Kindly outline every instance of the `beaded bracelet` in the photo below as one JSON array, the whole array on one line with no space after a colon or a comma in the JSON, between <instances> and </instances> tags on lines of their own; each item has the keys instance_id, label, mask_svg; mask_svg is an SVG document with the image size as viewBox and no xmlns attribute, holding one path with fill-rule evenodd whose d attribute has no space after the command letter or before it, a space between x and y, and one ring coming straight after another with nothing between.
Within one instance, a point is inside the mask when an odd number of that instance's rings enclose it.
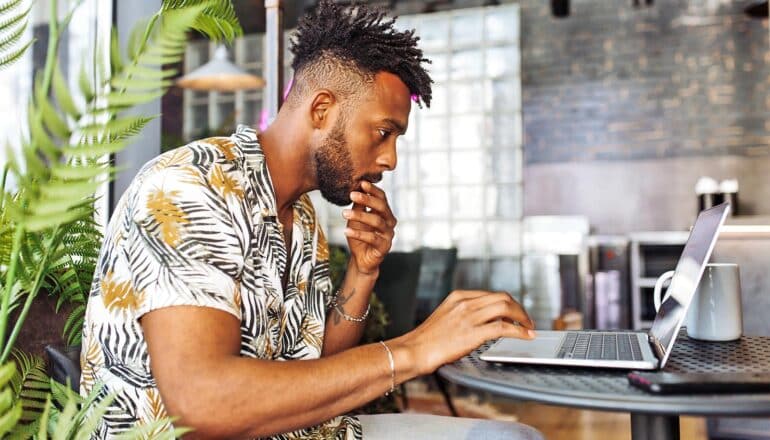
<instances>
[{"instance_id":1,"label":"beaded bracelet","mask_svg":"<svg viewBox=\"0 0 770 440\"><path fill-rule=\"evenodd\" d=\"M346 320L350 322L354 322L359 323L364 322L368 317L370 313L371 308L371 304L369 303L364 314L360 317L356 317L346 314L337 303L337 299L340 291L338 290L334 297L332 304L333 309L341 316Z\"/></svg>"}]
</instances>

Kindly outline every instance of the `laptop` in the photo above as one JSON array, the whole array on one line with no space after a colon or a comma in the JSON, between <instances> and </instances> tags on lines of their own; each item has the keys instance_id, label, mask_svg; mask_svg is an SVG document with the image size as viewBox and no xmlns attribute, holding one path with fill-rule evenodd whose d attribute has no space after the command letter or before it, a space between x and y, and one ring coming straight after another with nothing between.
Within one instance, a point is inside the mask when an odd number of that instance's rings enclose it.
<instances>
[{"instance_id":1,"label":"laptop","mask_svg":"<svg viewBox=\"0 0 770 440\"><path fill-rule=\"evenodd\" d=\"M553 365L648 370L661 369L665 366L696 289L716 243L718 233L730 210L728 202L700 212L691 231L675 270L674 275L650 330L646 332L538 331L535 340L525 340L510 338L501 338L480 356L484 361Z\"/></svg>"}]
</instances>

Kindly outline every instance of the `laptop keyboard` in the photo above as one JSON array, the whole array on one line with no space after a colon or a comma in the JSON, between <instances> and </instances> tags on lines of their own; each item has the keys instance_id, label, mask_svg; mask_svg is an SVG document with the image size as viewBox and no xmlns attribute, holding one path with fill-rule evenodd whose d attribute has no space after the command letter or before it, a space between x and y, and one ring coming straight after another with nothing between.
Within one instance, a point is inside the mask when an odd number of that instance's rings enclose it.
<instances>
[{"instance_id":1,"label":"laptop keyboard","mask_svg":"<svg viewBox=\"0 0 770 440\"><path fill-rule=\"evenodd\" d=\"M633 333L601 333L579 332L568 332L557 354L557 358L569 358L599 360L642 360L642 356L637 335Z\"/></svg>"}]
</instances>

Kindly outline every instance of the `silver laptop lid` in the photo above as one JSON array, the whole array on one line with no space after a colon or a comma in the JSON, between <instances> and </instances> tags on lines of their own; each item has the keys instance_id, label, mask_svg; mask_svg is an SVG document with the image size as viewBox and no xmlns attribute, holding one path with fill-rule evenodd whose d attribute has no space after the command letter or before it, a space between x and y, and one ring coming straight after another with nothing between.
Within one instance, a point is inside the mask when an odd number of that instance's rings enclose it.
<instances>
[{"instance_id":1,"label":"silver laptop lid","mask_svg":"<svg viewBox=\"0 0 770 440\"><path fill-rule=\"evenodd\" d=\"M664 367L671 352L676 338L685 318L688 307L693 297L715 245L719 230L726 218L730 208L729 203L723 203L700 213L692 229L676 268L669 287L651 328L648 334L652 343L653 350L660 361L660 368Z\"/></svg>"}]
</instances>

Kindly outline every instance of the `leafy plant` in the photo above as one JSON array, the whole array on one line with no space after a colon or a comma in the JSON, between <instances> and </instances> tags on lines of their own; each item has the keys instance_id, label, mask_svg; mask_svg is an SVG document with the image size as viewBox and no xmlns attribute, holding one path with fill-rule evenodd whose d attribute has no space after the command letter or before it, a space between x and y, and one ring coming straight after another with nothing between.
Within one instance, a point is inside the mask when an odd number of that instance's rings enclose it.
<instances>
[{"instance_id":1,"label":"leafy plant","mask_svg":"<svg viewBox=\"0 0 770 440\"><path fill-rule=\"evenodd\" d=\"M226 1L212 2L204 0L165 0L160 13L170 10L183 8L200 5L205 5L204 9L193 25L193 28L214 40L225 40L230 41L236 37L242 35L243 31L238 20L233 6L230 1Z\"/></svg>"},{"instance_id":2,"label":"leafy plant","mask_svg":"<svg viewBox=\"0 0 770 440\"><path fill-rule=\"evenodd\" d=\"M122 55L114 30L111 38L109 71L104 64L93 66L93 77L82 64L76 92L71 91L57 62L58 44L79 2L59 21L57 0L51 0L48 46L45 67L36 77L28 111L28 134L22 142L20 156L9 150L0 185L0 354L0 437L10 433L13 438L47 438L49 431L58 439L89 438L109 405L109 399L94 392L84 400L68 387L55 383L44 374L42 359L18 353L14 362L8 362L17 338L34 299L43 288L59 296L58 306L72 301L76 306L64 329L70 343L78 342L87 297L102 236L94 222L94 193L98 187L114 177L117 170L108 163L107 155L120 151L154 116L127 116L123 111L161 97L176 72L162 66L180 61L185 49L187 31L195 29L215 39L231 38L241 32L230 1L164 1L163 6L147 23L136 27L128 43L127 56ZM8 38L0 31L0 69L18 60L30 44L19 46L18 42L29 17L29 9L19 12L21 0L0 3L0 30L13 29ZM157 423L137 427L126 435L132 438L150 436L172 438L184 431L157 433L169 420L162 420ZM5 188L9 174L13 176L17 186L13 193ZM18 318L10 326L8 321L13 311Z\"/></svg>"},{"instance_id":3,"label":"leafy plant","mask_svg":"<svg viewBox=\"0 0 770 440\"><path fill-rule=\"evenodd\" d=\"M8 0L10 1L0 2L0 70L7 67L19 60L28 48L34 42L31 40L23 44L19 43L28 25L31 6L22 10L23 0Z\"/></svg>"},{"instance_id":4,"label":"leafy plant","mask_svg":"<svg viewBox=\"0 0 770 440\"><path fill-rule=\"evenodd\" d=\"M52 273L49 284L45 286L48 291L57 298L56 310L58 313L65 304L70 304L74 306L68 317L62 330L66 343L70 346L80 345L82 337L82 328L85 315L87 299L91 288L91 284L96 268L103 235L94 217L89 217L73 222L65 228L60 251L57 256L53 258Z\"/></svg>"}]
</instances>

